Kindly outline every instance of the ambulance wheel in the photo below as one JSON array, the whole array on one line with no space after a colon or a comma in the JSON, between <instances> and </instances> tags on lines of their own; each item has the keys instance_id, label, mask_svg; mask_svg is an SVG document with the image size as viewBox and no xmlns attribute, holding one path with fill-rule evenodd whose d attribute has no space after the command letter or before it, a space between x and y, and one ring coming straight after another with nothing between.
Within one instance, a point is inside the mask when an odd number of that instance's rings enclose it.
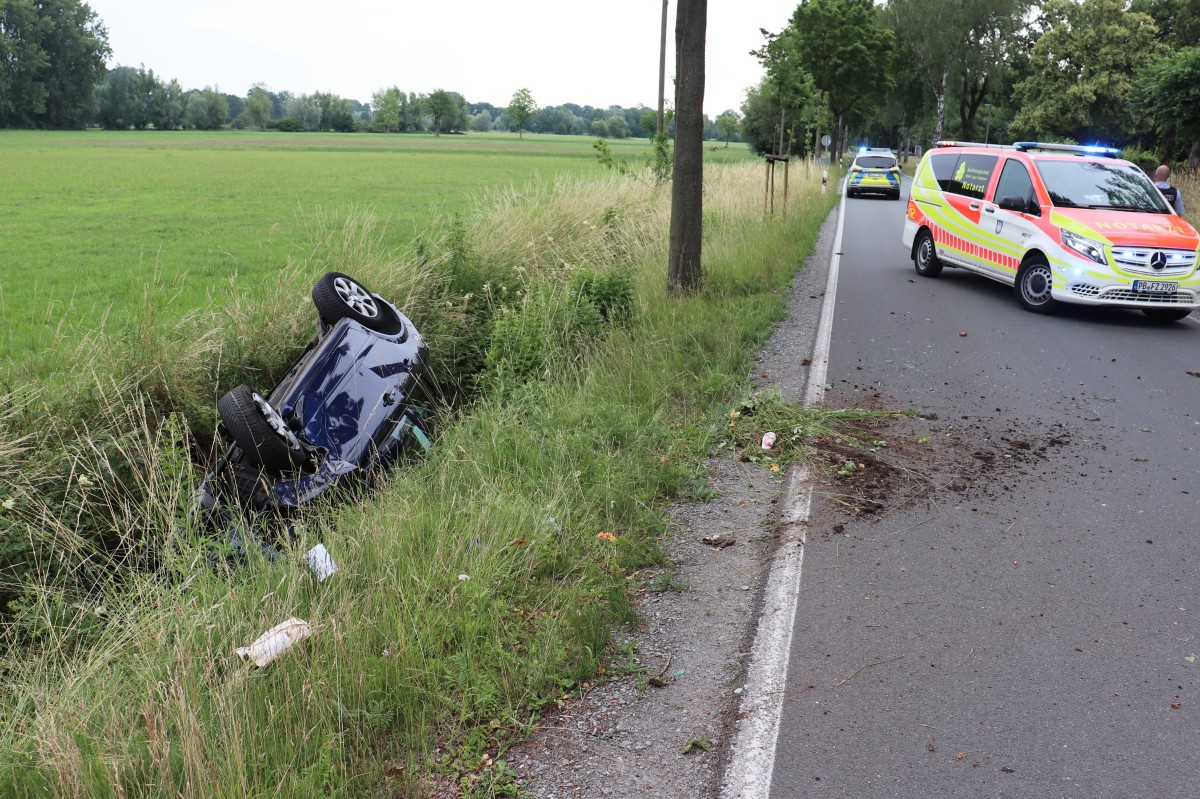
<instances>
[{"instance_id":1,"label":"ambulance wheel","mask_svg":"<svg viewBox=\"0 0 1200 799\"><path fill-rule=\"evenodd\" d=\"M1191 309L1145 308L1141 311L1150 319L1157 322L1173 322L1181 320L1185 318L1191 314Z\"/></svg>"},{"instance_id":2,"label":"ambulance wheel","mask_svg":"<svg viewBox=\"0 0 1200 799\"><path fill-rule=\"evenodd\" d=\"M1052 272L1047 262L1040 258L1033 258L1025 263L1017 273L1015 289L1018 300L1025 310L1036 313L1049 313L1058 305L1051 295L1052 279Z\"/></svg>"},{"instance_id":3,"label":"ambulance wheel","mask_svg":"<svg viewBox=\"0 0 1200 799\"><path fill-rule=\"evenodd\" d=\"M943 266L937 256L933 239L928 230L923 230L918 234L913 256L915 268L918 274L925 277L936 277L941 273Z\"/></svg>"}]
</instances>

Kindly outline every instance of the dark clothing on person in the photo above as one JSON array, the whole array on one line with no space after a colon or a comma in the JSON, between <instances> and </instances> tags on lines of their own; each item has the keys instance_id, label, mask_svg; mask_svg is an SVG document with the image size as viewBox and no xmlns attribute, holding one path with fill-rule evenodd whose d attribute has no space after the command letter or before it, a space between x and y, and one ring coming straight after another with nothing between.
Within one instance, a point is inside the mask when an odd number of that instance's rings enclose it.
<instances>
[{"instance_id":1,"label":"dark clothing on person","mask_svg":"<svg viewBox=\"0 0 1200 799\"><path fill-rule=\"evenodd\" d=\"M1164 180L1156 180L1155 185L1162 193L1172 209L1176 214L1182 216L1184 213L1184 202L1182 194L1177 187Z\"/></svg>"},{"instance_id":2,"label":"dark clothing on person","mask_svg":"<svg viewBox=\"0 0 1200 799\"><path fill-rule=\"evenodd\" d=\"M1163 187L1160 186L1160 190L1170 205L1175 208L1177 204L1177 200L1179 192L1178 188L1170 185Z\"/></svg>"}]
</instances>

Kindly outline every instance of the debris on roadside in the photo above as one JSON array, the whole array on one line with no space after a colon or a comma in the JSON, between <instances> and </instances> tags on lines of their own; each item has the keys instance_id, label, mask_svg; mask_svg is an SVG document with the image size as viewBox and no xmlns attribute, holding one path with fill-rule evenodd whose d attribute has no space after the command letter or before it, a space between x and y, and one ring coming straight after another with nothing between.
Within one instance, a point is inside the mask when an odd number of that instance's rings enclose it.
<instances>
[{"instance_id":1,"label":"debris on roadside","mask_svg":"<svg viewBox=\"0 0 1200 799\"><path fill-rule=\"evenodd\" d=\"M323 581L337 572L338 568L331 555L323 544L319 543L305 554L305 561L319 582Z\"/></svg>"},{"instance_id":2,"label":"debris on roadside","mask_svg":"<svg viewBox=\"0 0 1200 799\"><path fill-rule=\"evenodd\" d=\"M252 661L257 667L262 668L290 649L298 642L312 635L312 629L306 621L293 617L267 630L248 646L236 648L236 654L244 661Z\"/></svg>"},{"instance_id":3,"label":"debris on roadside","mask_svg":"<svg viewBox=\"0 0 1200 799\"><path fill-rule=\"evenodd\" d=\"M717 550L723 549L736 543L736 539L732 535L725 533L718 533L705 536L700 540L706 545Z\"/></svg>"}]
</instances>

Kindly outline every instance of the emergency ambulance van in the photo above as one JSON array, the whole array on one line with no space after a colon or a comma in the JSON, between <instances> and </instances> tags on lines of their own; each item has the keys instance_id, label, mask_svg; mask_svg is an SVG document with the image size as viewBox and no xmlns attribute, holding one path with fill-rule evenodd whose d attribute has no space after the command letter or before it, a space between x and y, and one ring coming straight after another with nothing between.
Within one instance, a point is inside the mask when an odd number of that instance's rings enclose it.
<instances>
[{"instance_id":1,"label":"emergency ambulance van","mask_svg":"<svg viewBox=\"0 0 1200 799\"><path fill-rule=\"evenodd\" d=\"M1175 213L1148 177L1136 165L1116 157L1120 152L1105 148L1026 142L1004 145L940 142L921 157L912 183L902 239L920 275L935 278L944 267L964 268L1014 287L1019 303L1030 312L1047 313L1059 302L1138 308L1155 321L1181 320L1200 307L1200 274L1197 269L1199 237L1195 229Z\"/></svg>"}]
</instances>

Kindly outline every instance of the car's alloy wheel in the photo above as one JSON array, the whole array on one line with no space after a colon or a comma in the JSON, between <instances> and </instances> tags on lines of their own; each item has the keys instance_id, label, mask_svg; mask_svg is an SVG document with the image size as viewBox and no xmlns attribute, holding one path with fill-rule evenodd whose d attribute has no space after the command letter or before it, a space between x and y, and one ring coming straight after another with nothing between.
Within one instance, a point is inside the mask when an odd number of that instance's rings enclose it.
<instances>
[{"instance_id":1,"label":"car's alloy wheel","mask_svg":"<svg viewBox=\"0 0 1200 799\"><path fill-rule=\"evenodd\" d=\"M302 464L306 457L306 451L299 439L275 409L263 398L246 385L240 385L223 396L218 402L217 407L226 432L248 457L259 463L266 471L283 472Z\"/></svg>"},{"instance_id":2,"label":"car's alloy wheel","mask_svg":"<svg viewBox=\"0 0 1200 799\"><path fill-rule=\"evenodd\" d=\"M916 272L925 277L937 277L944 268L937 255L932 235L926 230L922 230L918 235L913 257Z\"/></svg>"},{"instance_id":3,"label":"car's alloy wheel","mask_svg":"<svg viewBox=\"0 0 1200 799\"><path fill-rule=\"evenodd\" d=\"M1018 272L1015 289L1019 302L1026 310L1037 313L1048 313L1058 304L1051 295L1052 275L1050 266L1044 260L1034 259L1025 263Z\"/></svg>"},{"instance_id":4,"label":"car's alloy wheel","mask_svg":"<svg viewBox=\"0 0 1200 799\"><path fill-rule=\"evenodd\" d=\"M332 325L343 318L350 318L371 329L387 335L394 335L402 330L403 324L394 310L349 276L336 272L331 272L321 277L312 289L312 298L321 319L327 324Z\"/></svg>"}]
</instances>

